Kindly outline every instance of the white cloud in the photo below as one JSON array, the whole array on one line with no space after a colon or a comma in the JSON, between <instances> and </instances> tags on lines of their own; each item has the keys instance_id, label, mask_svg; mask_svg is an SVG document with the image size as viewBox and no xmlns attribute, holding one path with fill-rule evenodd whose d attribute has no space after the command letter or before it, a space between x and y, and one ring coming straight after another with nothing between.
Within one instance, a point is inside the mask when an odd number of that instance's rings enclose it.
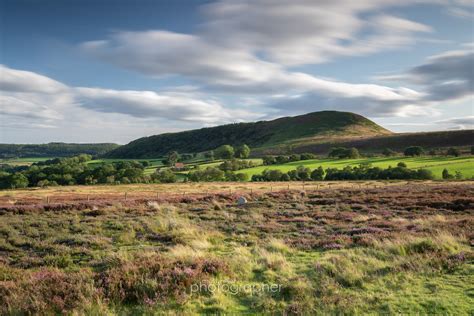
<instances>
[{"instance_id":1,"label":"white cloud","mask_svg":"<svg viewBox=\"0 0 474 316\"><path fill-rule=\"evenodd\" d=\"M261 114L251 111L229 109L222 106L218 101L205 96L195 91L179 90L175 92L168 91L164 92L121 90L79 87L69 87L48 77L27 71L18 70L2 66L0 77L0 111L1 117L0 124L5 127L42 128L81 126L90 126L91 117L100 118L101 123L94 123L96 127L112 122L119 126L124 122L135 122L136 126L152 125L164 120L187 122L198 124L211 124L226 123L259 118Z\"/></svg>"},{"instance_id":2,"label":"white cloud","mask_svg":"<svg viewBox=\"0 0 474 316\"><path fill-rule=\"evenodd\" d=\"M83 43L81 47L84 51L104 61L151 76L157 77L174 75L194 80L201 90L219 94L228 94L246 98L260 99L256 104L265 104L270 98L268 106L283 112L293 111L297 108L308 112L329 107L351 110L373 116L395 115L404 116L433 114L420 103L425 94L405 87L394 88L375 84L354 84L330 80L304 73L290 70L290 66L320 63L341 56L364 55L407 46L413 43L418 33L432 32L429 26L382 12L384 8L413 5L413 1L403 0L320 1L316 2L304 0L292 1L274 0L230 1L222 0L203 6L201 10L206 20L193 35L159 30L131 32L118 32L105 39ZM305 106L286 103L287 111L283 101L276 103L270 97L275 94L292 96L301 94L308 98Z\"/></svg>"},{"instance_id":3,"label":"white cloud","mask_svg":"<svg viewBox=\"0 0 474 316\"><path fill-rule=\"evenodd\" d=\"M402 81L411 83L420 86L426 95L420 101L427 102L458 101L467 98L471 98L474 94L474 51L470 46L466 46L467 49L449 51L444 53L429 57L424 64L412 68L401 74L377 77L381 80Z\"/></svg>"},{"instance_id":4,"label":"white cloud","mask_svg":"<svg viewBox=\"0 0 474 316\"><path fill-rule=\"evenodd\" d=\"M435 123L438 124L451 127L449 128L452 129L473 129L474 127L474 116L468 116L464 117L456 117L443 120L436 121Z\"/></svg>"}]
</instances>

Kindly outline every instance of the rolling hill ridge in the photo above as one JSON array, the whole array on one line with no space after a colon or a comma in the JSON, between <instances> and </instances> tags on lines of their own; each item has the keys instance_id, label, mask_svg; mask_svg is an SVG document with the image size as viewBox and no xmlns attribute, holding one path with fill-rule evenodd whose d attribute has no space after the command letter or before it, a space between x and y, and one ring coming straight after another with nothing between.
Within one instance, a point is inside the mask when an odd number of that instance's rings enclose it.
<instances>
[{"instance_id":1,"label":"rolling hill ridge","mask_svg":"<svg viewBox=\"0 0 474 316\"><path fill-rule=\"evenodd\" d=\"M269 147L289 145L298 141L312 139L322 141L326 139L342 137L361 137L389 135L393 133L364 117L355 113L332 111L320 111L292 117L284 117L269 121L262 121L251 123L237 123L174 133L169 133L140 138L104 154L108 158L151 158L161 156L172 150L184 153L199 152L214 149L223 144L239 145L244 143L252 147Z\"/></svg>"}]
</instances>

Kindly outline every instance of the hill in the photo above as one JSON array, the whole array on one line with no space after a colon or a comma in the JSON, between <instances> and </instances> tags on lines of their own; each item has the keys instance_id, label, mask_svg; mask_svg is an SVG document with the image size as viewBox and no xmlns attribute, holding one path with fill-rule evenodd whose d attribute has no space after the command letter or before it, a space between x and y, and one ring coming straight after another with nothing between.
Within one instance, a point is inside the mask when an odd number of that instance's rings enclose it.
<instances>
[{"instance_id":1,"label":"hill","mask_svg":"<svg viewBox=\"0 0 474 316\"><path fill-rule=\"evenodd\" d=\"M354 113L333 111L321 111L293 117L285 117L269 121L262 121L251 123L238 123L181 132L156 135L138 139L107 153L104 157L113 158L149 158L161 156L172 150L180 152L200 152L213 149L224 144L238 145L244 143L252 147L269 147L292 143L304 139L327 139L341 137L376 136L393 134L391 132L362 116Z\"/></svg>"},{"instance_id":2,"label":"hill","mask_svg":"<svg viewBox=\"0 0 474 316\"><path fill-rule=\"evenodd\" d=\"M81 154L89 154L95 156L103 155L107 152L117 148L119 145L111 143L103 143L81 144L69 143L53 142L55 143L41 144L0 144L0 158L11 158L34 157L66 157Z\"/></svg>"},{"instance_id":3,"label":"hill","mask_svg":"<svg viewBox=\"0 0 474 316\"><path fill-rule=\"evenodd\" d=\"M388 135L353 138L349 139L345 138L334 139L330 141L317 143L315 142L303 142L294 146L293 151L298 153L309 152L320 154L327 153L331 147L354 147L366 152L381 152L383 149L388 148L401 152L408 146L421 146L427 149L440 149L450 147L463 147L474 146L474 130L456 130L452 131L419 132L415 133L400 133ZM275 148L267 151L273 151L275 154Z\"/></svg>"}]
</instances>

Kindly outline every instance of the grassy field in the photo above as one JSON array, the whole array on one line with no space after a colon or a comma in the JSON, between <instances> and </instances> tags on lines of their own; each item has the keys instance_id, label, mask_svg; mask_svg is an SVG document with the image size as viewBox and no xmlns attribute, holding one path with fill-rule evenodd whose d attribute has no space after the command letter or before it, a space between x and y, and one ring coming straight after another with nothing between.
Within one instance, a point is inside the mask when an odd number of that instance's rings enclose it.
<instances>
[{"instance_id":1,"label":"grassy field","mask_svg":"<svg viewBox=\"0 0 474 316\"><path fill-rule=\"evenodd\" d=\"M390 166L395 167L398 162L405 162L409 168L417 169L424 168L432 171L437 179L440 179L444 168L448 169L450 173L454 175L456 171L461 172L464 178L470 179L474 177L474 156L449 157L443 156L403 157L383 157L352 159L333 159L331 158L300 161L283 164L266 166L261 165L263 159L255 158L250 160L259 166L238 171L247 174L251 177L254 174L260 174L266 169L278 169L285 172L295 169L301 165L313 169L317 168L321 165L324 169L329 168L336 168L341 169L347 166L357 166L363 163L368 163L383 168ZM157 168L163 167L162 158L155 158L153 159L101 159L93 160L88 163L93 166L105 163L109 163L123 161L147 161L151 165L145 168L145 174L149 175L155 172ZM13 160L5 160L1 162L15 165L29 165L35 162L47 160L53 158L21 158ZM198 158L186 164L191 166L198 165L202 168L211 167L216 167L223 162L220 160L209 162L203 161L202 158ZM181 176L189 171L180 172Z\"/></svg>"},{"instance_id":2,"label":"grassy field","mask_svg":"<svg viewBox=\"0 0 474 316\"><path fill-rule=\"evenodd\" d=\"M2 163L17 166L28 166L36 162L45 161L49 159L51 159L54 157L48 158L43 158L45 157L37 158L31 157L29 158L25 158L5 159L0 159L0 163Z\"/></svg>"},{"instance_id":3,"label":"grassy field","mask_svg":"<svg viewBox=\"0 0 474 316\"><path fill-rule=\"evenodd\" d=\"M345 182L334 187L325 182L318 190L268 192L266 183L140 185L72 187L2 191L0 197L0 314L92 314L96 315L228 313L313 314L432 314L469 315L473 313L474 256L470 246L473 242L474 182L387 183L379 188L342 187ZM244 206L236 206L236 194L222 193L229 187L234 191L241 189L249 202ZM54 194L64 194L61 202L42 203L33 199ZM212 192L201 196L175 193L190 189ZM94 193L101 199L76 200L77 194ZM162 193L158 196L139 194L145 190ZM110 198L114 193L122 196L120 200ZM123 198L123 192L131 192L128 199ZM265 190L249 192L260 187Z\"/></svg>"},{"instance_id":4,"label":"grassy field","mask_svg":"<svg viewBox=\"0 0 474 316\"><path fill-rule=\"evenodd\" d=\"M408 168L418 169L423 168L431 170L435 175L439 179L444 168L448 169L452 175L456 171L460 171L466 179L474 177L474 157L470 156L464 156L462 157L387 157L366 158L356 159L320 159L300 161L277 165L261 166L238 171L250 175L262 173L266 169L278 169L285 172L295 169L301 165L313 169L317 168L321 165L324 169L329 168L336 168L341 169L347 166L357 166L363 163L370 163L375 167L387 168L389 166L395 167L399 161L407 164Z\"/></svg>"}]
</instances>

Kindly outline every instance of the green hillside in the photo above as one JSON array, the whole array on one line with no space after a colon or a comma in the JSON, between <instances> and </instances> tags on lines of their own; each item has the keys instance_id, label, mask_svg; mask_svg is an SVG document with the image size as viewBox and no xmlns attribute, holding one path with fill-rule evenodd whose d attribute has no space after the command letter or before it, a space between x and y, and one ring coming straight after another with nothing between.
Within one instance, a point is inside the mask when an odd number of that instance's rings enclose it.
<instances>
[{"instance_id":1,"label":"green hillside","mask_svg":"<svg viewBox=\"0 0 474 316\"><path fill-rule=\"evenodd\" d=\"M109 151L119 147L119 145L111 143L97 143L85 144L55 142L54 143L42 144L0 144L0 158L4 159L15 158L34 157L38 158L43 157L66 157L81 154L102 155Z\"/></svg>"},{"instance_id":2,"label":"green hillside","mask_svg":"<svg viewBox=\"0 0 474 316\"><path fill-rule=\"evenodd\" d=\"M107 153L104 157L111 158L151 158L161 156L172 150L180 152L200 152L213 149L224 144L238 145L244 143L252 147L264 147L277 146L285 143L290 144L301 139L317 139L322 140L337 137L348 137L390 135L392 133L364 117L353 113L332 111L321 111L293 117L285 117L269 121L261 121L253 123L239 123L174 133L170 133L141 138Z\"/></svg>"}]
</instances>

